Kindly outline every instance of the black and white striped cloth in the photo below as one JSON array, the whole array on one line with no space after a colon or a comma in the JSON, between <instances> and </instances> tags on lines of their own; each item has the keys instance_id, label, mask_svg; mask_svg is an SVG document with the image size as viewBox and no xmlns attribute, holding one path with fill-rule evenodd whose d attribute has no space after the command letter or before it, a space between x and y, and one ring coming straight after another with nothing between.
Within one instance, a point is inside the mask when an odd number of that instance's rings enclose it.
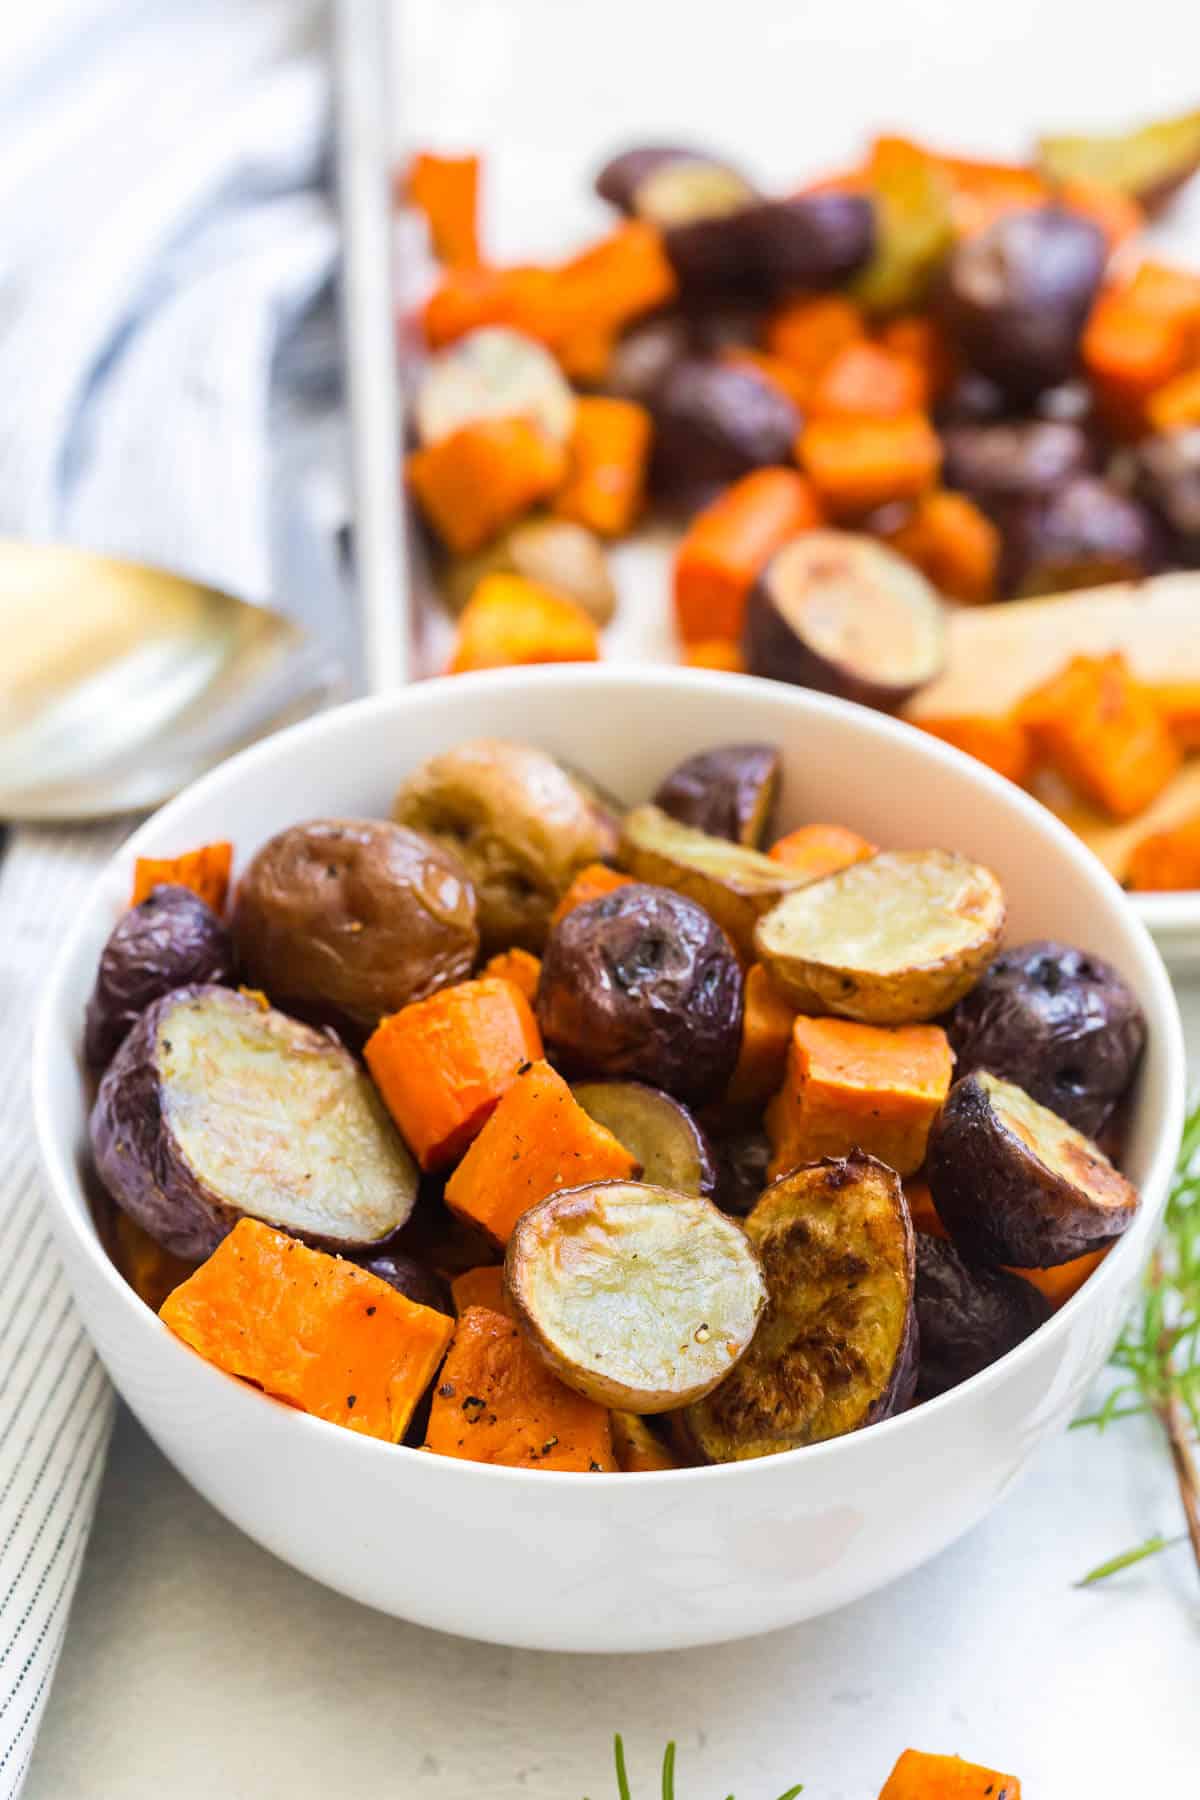
<instances>
[{"instance_id":1,"label":"black and white striped cloth","mask_svg":"<svg viewBox=\"0 0 1200 1800\"><path fill-rule=\"evenodd\" d=\"M327 191L330 97L323 7L300 0L41 0L7 17L0 52L0 115L7 125L0 176L0 535L52 539L157 563L254 599L275 599L344 649L347 629L337 538L345 520L330 283L337 256L336 224ZM0 858L0 1800L18 1794L57 1660L93 1512L111 1422L112 1394L72 1309L42 1213L27 1101L30 1031L42 974L81 893L121 833L111 828L73 831L14 829Z\"/></svg>"}]
</instances>

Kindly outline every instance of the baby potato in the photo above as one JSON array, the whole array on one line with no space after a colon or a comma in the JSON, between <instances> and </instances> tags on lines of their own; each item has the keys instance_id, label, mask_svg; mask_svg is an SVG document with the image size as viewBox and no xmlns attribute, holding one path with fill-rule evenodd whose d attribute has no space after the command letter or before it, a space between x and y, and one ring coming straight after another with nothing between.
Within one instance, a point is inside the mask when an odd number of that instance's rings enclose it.
<instances>
[{"instance_id":1,"label":"baby potato","mask_svg":"<svg viewBox=\"0 0 1200 1800\"><path fill-rule=\"evenodd\" d=\"M506 1288L517 1317L546 1363L570 1386L601 1405L641 1414L661 1413L699 1399L723 1380L751 1343L766 1301L766 1287L757 1256L740 1229L706 1199L637 1182L609 1181L553 1193L522 1215L510 1240L505 1265Z\"/></svg>"},{"instance_id":2,"label":"baby potato","mask_svg":"<svg viewBox=\"0 0 1200 1800\"><path fill-rule=\"evenodd\" d=\"M633 146L611 157L594 176L593 187L599 197L622 212L630 214L636 210L636 198L641 187L656 171L673 163L705 164L716 167L722 166L703 151L692 147L653 144Z\"/></svg>"},{"instance_id":3,"label":"baby potato","mask_svg":"<svg viewBox=\"0 0 1200 1800\"><path fill-rule=\"evenodd\" d=\"M746 1219L744 1228L765 1272L770 1304L757 1334L743 1360L707 1398L688 1408L684 1418L688 1438L712 1462L745 1460L788 1451L845 1434L904 1409L912 1402L916 1376L916 1335L914 1313L914 1234L898 1176L873 1158L856 1151L844 1160L826 1160L787 1174L768 1189Z\"/></svg>"},{"instance_id":4,"label":"baby potato","mask_svg":"<svg viewBox=\"0 0 1200 1800\"><path fill-rule=\"evenodd\" d=\"M965 492L985 509L994 513L1016 501L1035 497L1092 468L1096 457L1092 441L1079 422L1036 419L952 422L943 431L945 485Z\"/></svg>"},{"instance_id":5,"label":"baby potato","mask_svg":"<svg viewBox=\"0 0 1200 1800\"><path fill-rule=\"evenodd\" d=\"M234 948L226 926L200 897L188 888L166 883L153 889L147 898L121 915L102 952L85 1019L84 1055L89 1068L97 1072L106 1065L140 1014L154 1001L180 986L204 983L223 983L233 978Z\"/></svg>"},{"instance_id":6,"label":"baby potato","mask_svg":"<svg viewBox=\"0 0 1200 1800\"><path fill-rule=\"evenodd\" d=\"M551 911L580 868L613 855L617 844L617 826L601 802L547 753L534 747L483 739L462 744L423 763L400 787L392 809L397 822L419 831L462 860L477 892L480 937L485 954L517 946L537 953L546 940Z\"/></svg>"},{"instance_id":7,"label":"baby potato","mask_svg":"<svg viewBox=\"0 0 1200 1800\"><path fill-rule=\"evenodd\" d=\"M950 1241L925 1233L917 1233L915 1302L919 1341L918 1400L935 1397L975 1375L1019 1344L1051 1315L1049 1303L1029 1281L1003 1270L966 1262Z\"/></svg>"},{"instance_id":8,"label":"baby potato","mask_svg":"<svg viewBox=\"0 0 1200 1800\"><path fill-rule=\"evenodd\" d=\"M591 1118L608 1129L639 1164L642 1173L651 1184L686 1193L711 1197L718 1177L707 1137L687 1107L667 1094L642 1083L630 1081L593 1081L574 1084L572 1091L577 1102Z\"/></svg>"},{"instance_id":9,"label":"baby potato","mask_svg":"<svg viewBox=\"0 0 1200 1800\"><path fill-rule=\"evenodd\" d=\"M1106 1246L1129 1227L1141 1203L1136 1189L1116 1170L1096 1144L1015 1085L980 1069L955 1083L929 1136L927 1179L939 1217L963 1254L982 1262L1022 1268L1050 1268Z\"/></svg>"},{"instance_id":10,"label":"baby potato","mask_svg":"<svg viewBox=\"0 0 1200 1800\"><path fill-rule=\"evenodd\" d=\"M1005 597L1028 598L1119 581L1139 581L1162 566L1164 550L1163 534L1156 518L1142 501L1102 478L1087 474L1074 477L1045 493L1027 498L1006 515L998 582Z\"/></svg>"},{"instance_id":11,"label":"baby potato","mask_svg":"<svg viewBox=\"0 0 1200 1800\"><path fill-rule=\"evenodd\" d=\"M484 577L493 573L516 574L575 600L601 628L611 622L616 609L616 593L604 548L594 533L574 521L535 517L520 522L475 556L451 560L441 581L441 591L453 613L461 612Z\"/></svg>"},{"instance_id":12,"label":"baby potato","mask_svg":"<svg viewBox=\"0 0 1200 1800\"><path fill-rule=\"evenodd\" d=\"M871 1024L894 1025L931 1020L962 997L994 954L1003 931L1006 908L1001 886L989 870L952 851L882 852L790 894L760 921L755 934L755 948L776 982L803 1010L828 1012Z\"/></svg>"},{"instance_id":13,"label":"baby potato","mask_svg":"<svg viewBox=\"0 0 1200 1800\"><path fill-rule=\"evenodd\" d=\"M1174 557L1185 567L1200 568L1200 425L1160 433L1141 442L1135 454L1135 490L1139 498L1150 507L1167 532Z\"/></svg>"},{"instance_id":14,"label":"baby potato","mask_svg":"<svg viewBox=\"0 0 1200 1800\"><path fill-rule=\"evenodd\" d=\"M402 826L375 819L320 819L290 827L269 840L252 860L238 888L231 927L238 956L250 984L265 991L279 1006L360 1040L389 1013L469 976L479 951L475 892L462 864L449 850Z\"/></svg>"},{"instance_id":15,"label":"baby potato","mask_svg":"<svg viewBox=\"0 0 1200 1800\"><path fill-rule=\"evenodd\" d=\"M550 352L533 339L505 327L490 327L470 332L430 360L421 377L413 407L419 442L427 446L437 444L465 425L481 419L526 417L540 425L550 437L563 444L570 438L577 403L570 386Z\"/></svg>"},{"instance_id":16,"label":"baby potato","mask_svg":"<svg viewBox=\"0 0 1200 1800\"><path fill-rule=\"evenodd\" d=\"M667 775L654 794L654 803L680 823L751 849L759 848L768 832L781 781L781 761L778 749L765 743L726 744L689 756Z\"/></svg>"},{"instance_id":17,"label":"baby potato","mask_svg":"<svg viewBox=\"0 0 1200 1800\"><path fill-rule=\"evenodd\" d=\"M657 495L690 507L754 469L789 463L802 420L795 404L754 370L695 357L673 364L656 390L650 403L656 427L650 479Z\"/></svg>"},{"instance_id":18,"label":"baby potato","mask_svg":"<svg viewBox=\"0 0 1200 1800\"><path fill-rule=\"evenodd\" d=\"M621 862L638 880L673 889L702 906L721 927L747 962L754 959L754 934L757 921L789 893L807 884L804 876L789 872L785 865L742 845L679 822L657 805L644 805L629 811L624 820L621 843Z\"/></svg>"}]
</instances>

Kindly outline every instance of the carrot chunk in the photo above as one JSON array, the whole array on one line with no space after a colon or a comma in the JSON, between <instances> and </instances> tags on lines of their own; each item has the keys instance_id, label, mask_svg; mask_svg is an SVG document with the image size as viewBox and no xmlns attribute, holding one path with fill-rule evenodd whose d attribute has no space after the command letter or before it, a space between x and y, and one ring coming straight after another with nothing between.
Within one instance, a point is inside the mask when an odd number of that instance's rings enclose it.
<instances>
[{"instance_id":1,"label":"carrot chunk","mask_svg":"<svg viewBox=\"0 0 1200 1800\"><path fill-rule=\"evenodd\" d=\"M170 1329L210 1362L309 1413L358 1432L395 1443L403 1438L415 1407L434 1374L451 1337L452 1322L437 1311L413 1303L382 1280L350 1262L319 1252L253 1219L243 1218L207 1261L166 1299L159 1314Z\"/></svg>"},{"instance_id":2,"label":"carrot chunk","mask_svg":"<svg viewBox=\"0 0 1200 1800\"><path fill-rule=\"evenodd\" d=\"M445 1456L506 1466L575 1471L610 1472L616 1469L608 1410L578 1394L550 1372L509 1317L479 1306L471 1306L460 1316L434 1391L424 1448Z\"/></svg>"},{"instance_id":3,"label":"carrot chunk","mask_svg":"<svg viewBox=\"0 0 1200 1800\"><path fill-rule=\"evenodd\" d=\"M811 417L848 418L891 418L923 409L929 397L923 371L915 361L884 345L864 341L852 343L838 351L814 381L809 407Z\"/></svg>"},{"instance_id":4,"label":"carrot chunk","mask_svg":"<svg viewBox=\"0 0 1200 1800\"><path fill-rule=\"evenodd\" d=\"M410 204L422 212L428 223L433 254L441 264L451 267L476 268L479 262L478 225L478 204L480 161L477 155L445 156L419 151L410 164L405 185L405 195Z\"/></svg>"},{"instance_id":5,"label":"carrot chunk","mask_svg":"<svg viewBox=\"0 0 1200 1800\"><path fill-rule=\"evenodd\" d=\"M565 1081L542 1060L521 1072L508 1088L447 1184L444 1199L456 1214L483 1229L496 1243L505 1244L517 1220L527 1209L554 1191L605 1179L634 1177L639 1165L611 1133L595 1121L577 1103Z\"/></svg>"},{"instance_id":6,"label":"carrot chunk","mask_svg":"<svg viewBox=\"0 0 1200 1800\"><path fill-rule=\"evenodd\" d=\"M1163 789L1179 767L1182 754L1148 691L1135 680L1122 653L1099 657L1075 656L1062 670L1027 696L1019 711L1036 748L1074 787L1113 817L1127 820L1142 811Z\"/></svg>"},{"instance_id":7,"label":"carrot chunk","mask_svg":"<svg viewBox=\"0 0 1200 1800\"><path fill-rule=\"evenodd\" d=\"M1193 326L1185 316L1156 308L1131 288L1110 290L1100 296L1092 310L1081 338L1081 356L1105 417L1113 429L1135 435L1145 428L1147 401L1187 366Z\"/></svg>"},{"instance_id":8,"label":"carrot chunk","mask_svg":"<svg viewBox=\"0 0 1200 1800\"><path fill-rule=\"evenodd\" d=\"M584 396L577 401L574 425L568 448L568 472L566 482L552 506L554 514L585 526L605 537L618 537L629 532L642 507L652 428L648 409L632 401L601 396Z\"/></svg>"},{"instance_id":9,"label":"carrot chunk","mask_svg":"<svg viewBox=\"0 0 1200 1800\"><path fill-rule=\"evenodd\" d=\"M1111 1245L1105 1247L1051 1268L1011 1268L1009 1272L1021 1277L1036 1286L1056 1311L1078 1290L1104 1259Z\"/></svg>"},{"instance_id":10,"label":"carrot chunk","mask_svg":"<svg viewBox=\"0 0 1200 1800\"><path fill-rule=\"evenodd\" d=\"M664 306L676 297L678 283L657 229L643 221L628 221L560 266L555 275L554 301L558 312L557 332L560 344L568 344L581 333L615 332L643 314Z\"/></svg>"},{"instance_id":11,"label":"carrot chunk","mask_svg":"<svg viewBox=\"0 0 1200 1800\"><path fill-rule=\"evenodd\" d=\"M939 398L951 388L959 370L959 360L945 333L936 320L927 314L912 313L899 315L883 324L877 332L878 342L907 357L923 371L926 394L933 399Z\"/></svg>"},{"instance_id":12,"label":"carrot chunk","mask_svg":"<svg viewBox=\"0 0 1200 1800\"><path fill-rule=\"evenodd\" d=\"M531 1006L535 1000L541 967L539 957L524 949L516 947L496 954L484 966L483 975L508 980L516 986Z\"/></svg>"},{"instance_id":13,"label":"carrot chunk","mask_svg":"<svg viewBox=\"0 0 1200 1800\"><path fill-rule=\"evenodd\" d=\"M839 825L814 823L794 830L772 844L768 853L772 859L799 873L806 874L815 880L874 855L878 848L854 831Z\"/></svg>"},{"instance_id":14,"label":"carrot chunk","mask_svg":"<svg viewBox=\"0 0 1200 1800\"><path fill-rule=\"evenodd\" d=\"M1200 425L1200 368L1192 368L1153 391L1146 402L1146 413L1149 424L1155 431L1164 432Z\"/></svg>"},{"instance_id":15,"label":"carrot chunk","mask_svg":"<svg viewBox=\"0 0 1200 1800\"><path fill-rule=\"evenodd\" d=\"M553 343L561 325L557 296L557 278L555 270L531 264L506 268L449 268L427 301L421 315L422 333L430 349L443 348L470 332L488 326L505 326L521 331L546 344Z\"/></svg>"},{"instance_id":16,"label":"carrot chunk","mask_svg":"<svg viewBox=\"0 0 1200 1800\"><path fill-rule=\"evenodd\" d=\"M195 893L218 914L223 913L227 898L233 851L232 843L221 840L171 858L160 859L140 857L136 860L130 906L139 905L158 885L171 884L184 886Z\"/></svg>"},{"instance_id":17,"label":"carrot chunk","mask_svg":"<svg viewBox=\"0 0 1200 1800\"><path fill-rule=\"evenodd\" d=\"M740 345L724 347L718 359L729 366L745 369L759 376L803 411L808 403L811 390L811 380L792 365L778 357Z\"/></svg>"},{"instance_id":18,"label":"carrot chunk","mask_svg":"<svg viewBox=\"0 0 1200 1800\"><path fill-rule=\"evenodd\" d=\"M631 881L630 876L600 863L592 863L579 870L559 900L551 916L551 926L555 925L577 906L598 898Z\"/></svg>"},{"instance_id":19,"label":"carrot chunk","mask_svg":"<svg viewBox=\"0 0 1200 1800\"><path fill-rule=\"evenodd\" d=\"M882 535L885 542L921 570L935 587L949 597L971 604L994 600L1001 543L999 531L975 503L962 493L936 490L919 497L905 517Z\"/></svg>"},{"instance_id":20,"label":"carrot chunk","mask_svg":"<svg viewBox=\"0 0 1200 1800\"><path fill-rule=\"evenodd\" d=\"M1018 1778L953 1756L944 1756L908 1749L902 1753L879 1796L879 1800L1021 1800L1021 1785Z\"/></svg>"},{"instance_id":21,"label":"carrot chunk","mask_svg":"<svg viewBox=\"0 0 1200 1800\"><path fill-rule=\"evenodd\" d=\"M460 1316L471 1307L481 1307L506 1316L511 1316L504 1287L504 1270L501 1264L490 1264L468 1269L451 1281L451 1291L456 1313Z\"/></svg>"},{"instance_id":22,"label":"carrot chunk","mask_svg":"<svg viewBox=\"0 0 1200 1800\"><path fill-rule=\"evenodd\" d=\"M797 456L821 498L836 517L854 517L893 500L916 498L935 484L941 465L941 444L936 431L922 412L910 412L887 418L816 418L801 432Z\"/></svg>"},{"instance_id":23,"label":"carrot chunk","mask_svg":"<svg viewBox=\"0 0 1200 1800\"><path fill-rule=\"evenodd\" d=\"M801 298L784 303L768 317L763 339L767 351L810 380L819 375L837 353L846 346L866 338L864 315L853 302L839 295L828 295L815 298Z\"/></svg>"},{"instance_id":24,"label":"carrot chunk","mask_svg":"<svg viewBox=\"0 0 1200 1800\"><path fill-rule=\"evenodd\" d=\"M1033 773L1035 761L1033 747L1028 730L1021 720L1013 716L954 715L941 717L923 717L914 722L923 730L972 756L1019 785L1025 783Z\"/></svg>"},{"instance_id":25,"label":"carrot chunk","mask_svg":"<svg viewBox=\"0 0 1200 1800\"><path fill-rule=\"evenodd\" d=\"M764 965L756 962L748 970L745 977L742 1038L738 1058L726 1095L727 1101L736 1106L763 1102L778 1089L784 1077L796 1010L774 985Z\"/></svg>"},{"instance_id":26,"label":"carrot chunk","mask_svg":"<svg viewBox=\"0 0 1200 1800\"><path fill-rule=\"evenodd\" d=\"M1172 735L1183 748L1191 750L1200 749L1200 681L1149 684L1148 690L1156 707L1165 720Z\"/></svg>"},{"instance_id":27,"label":"carrot chunk","mask_svg":"<svg viewBox=\"0 0 1200 1800\"><path fill-rule=\"evenodd\" d=\"M510 980L484 977L444 989L384 1019L367 1043L363 1055L391 1115L424 1170L441 1168L457 1159L480 1130L523 1065L542 1056L541 1037L527 999Z\"/></svg>"},{"instance_id":28,"label":"carrot chunk","mask_svg":"<svg viewBox=\"0 0 1200 1800\"><path fill-rule=\"evenodd\" d=\"M842 1157L857 1147L875 1156L902 1175L913 1174L924 1161L928 1132L950 1086L953 1058L945 1033L939 1027L921 1024L888 1029L839 1019L801 1016L794 1021L784 1084L767 1109L766 1122L774 1153L770 1171L772 1179L791 1168L825 1156Z\"/></svg>"},{"instance_id":29,"label":"carrot chunk","mask_svg":"<svg viewBox=\"0 0 1200 1800\"><path fill-rule=\"evenodd\" d=\"M112 1243L113 1261L121 1274L147 1306L158 1313L171 1292L185 1281L196 1270L197 1264L185 1260L164 1249L128 1215L116 1208L113 1222Z\"/></svg>"},{"instance_id":30,"label":"carrot chunk","mask_svg":"<svg viewBox=\"0 0 1200 1800\"><path fill-rule=\"evenodd\" d=\"M903 1184L914 1230L926 1234L946 1239L949 1235L936 1210L928 1183L920 1177L906 1179Z\"/></svg>"},{"instance_id":31,"label":"carrot chunk","mask_svg":"<svg viewBox=\"0 0 1200 1800\"><path fill-rule=\"evenodd\" d=\"M1148 834L1135 845L1127 863L1125 884L1131 891L1178 891L1200 887L1200 815L1176 827Z\"/></svg>"},{"instance_id":32,"label":"carrot chunk","mask_svg":"<svg viewBox=\"0 0 1200 1800\"><path fill-rule=\"evenodd\" d=\"M459 618L448 673L535 664L595 661L599 659L599 634L594 620L574 599L516 574L495 573L482 578Z\"/></svg>"},{"instance_id":33,"label":"carrot chunk","mask_svg":"<svg viewBox=\"0 0 1200 1800\"><path fill-rule=\"evenodd\" d=\"M480 548L508 524L557 491L566 474L566 454L562 446L527 418L494 418L471 421L437 443L409 454L406 464L407 479L424 514L443 541L457 554L468 554Z\"/></svg>"},{"instance_id":34,"label":"carrot chunk","mask_svg":"<svg viewBox=\"0 0 1200 1800\"><path fill-rule=\"evenodd\" d=\"M675 614L680 639L687 645L715 639L736 642L740 639L745 604L753 585L775 552L794 535L823 523L811 484L795 471L781 467L754 471L734 484L694 518L676 553L673 579Z\"/></svg>"}]
</instances>

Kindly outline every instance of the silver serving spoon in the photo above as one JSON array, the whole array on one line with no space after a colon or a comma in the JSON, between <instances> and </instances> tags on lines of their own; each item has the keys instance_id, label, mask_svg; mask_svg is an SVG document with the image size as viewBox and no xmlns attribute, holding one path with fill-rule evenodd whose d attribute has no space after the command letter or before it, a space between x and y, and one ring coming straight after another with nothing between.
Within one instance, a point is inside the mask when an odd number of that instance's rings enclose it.
<instances>
[{"instance_id":1,"label":"silver serving spoon","mask_svg":"<svg viewBox=\"0 0 1200 1800\"><path fill-rule=\"evenodd\" d=\"M218 591L149 567L53 546L0 541L0 819L84 819L148 809L242 745L325 704L341 685L341 670L335 658L286 618Z\"/></svg>"}]
</instances>

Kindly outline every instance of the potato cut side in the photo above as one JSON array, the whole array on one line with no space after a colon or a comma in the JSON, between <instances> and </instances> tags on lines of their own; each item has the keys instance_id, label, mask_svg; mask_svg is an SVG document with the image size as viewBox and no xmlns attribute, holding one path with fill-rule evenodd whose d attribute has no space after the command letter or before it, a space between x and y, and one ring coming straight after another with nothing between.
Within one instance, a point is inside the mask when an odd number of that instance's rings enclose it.
<instances>
[{"instance_id":1,"label":"potato cut side","mask_svg":"<svg viewBox=\"0 0 1200 1800\"><path fill-rule=\"evenodd\" d=\"M420 441L426 446L439 443L465 425L487 418L527 417L540 425L550 436L564 443L570 435L575 413L575 397L553 356L539 342L502 326L475 330L431 360L420 381L414 411Z\"/></svg>"},{"instance_id":2,"label":"potato cut side","mask_svg":"<svg viewBox=\"0 0 1200 1800\"><path fill-rule=\"evenodd\" d=\"M1141 1204L1136 1190L1091 1140L1016 1085L980 1070L955 1083L929 1138L928 1178L936 1209L959 1249L980 1261L1025 1269L1057 1266L1103 1248L1127 1229Z\"/></svg>"},{"instance_id":3,"label":"potato cut side","mask_svg":"<svg viewBox=\"0 0 1200 1800\"><path fill-rule=\"evenodd\" d=\"M811 884L781 901L756 927L755 948L778 984L803 1010L832 1013L873 1024L903 1024L929 1020L956 1002L968 989L995 952L1003 932L1006 909L1002 889L991 871L952 851L885 851Z\"/></svg>"},{"instance_id":4,"label":"potato cut side","mask_svg":"<svg viewBox=\"0 0 1200 1800\"><path fill-rule=\"evenodd\" d=\"M634 808L624 819L620 854L622 863L638 880L674 889L703 907L727 934L746 961L753 960L755 925L786 895L806 885L806 879L759 852L680 823L654 804Z\"/></svg>"},{"instance_id":5,"label":"potato cut side","mask_svg":"<svg viewBox=\"0 0 1200 1800\"><path fill-rule=\"evenodd\" d=\"M888 1416L910 1404L916 1373L914 1315L914 1236L898 1176L871 1157L858 1153L794 1171L768 1189L746 1220L746 1234L762 1260L770 1307L748 1352L717 1390L687 1410L685 1421L690 1440L708 1461L721 1462L758 1458L837 1437Z\"/></svg>"},{"instance_id":6,"label":"potato cut side","mask_svg":"<svg viewBox=\"0 0 1200 1800\"><path fill-rule=\"evenodd\" d=\"M762 1272L742 1230L705 1199L636 1182L612 1181L562 1191L530 1209L519 1222L509 1243L505 1281L519 1319L548 1364L575 1390L604 1405L645 1415L666 1411L701 1397L725 1377L752 1340L767 1296Z\"/></svg>"},{"instance_id":7,"label":"potato cut side","mask_svg":"<svg viewBox=\"0 0 1200 1800\"><path fill-rule=\"evenodd\" d=\"M572 1089L575 1100L593 1120L606 1127L639 1164L641 1174L649 1184L677 1191L710 1197L716 1185L715 1165L707 1137L687 1107L667 1094L638 1082L598 1081L575 1084Z\"/></svg>"}]
</instances>

